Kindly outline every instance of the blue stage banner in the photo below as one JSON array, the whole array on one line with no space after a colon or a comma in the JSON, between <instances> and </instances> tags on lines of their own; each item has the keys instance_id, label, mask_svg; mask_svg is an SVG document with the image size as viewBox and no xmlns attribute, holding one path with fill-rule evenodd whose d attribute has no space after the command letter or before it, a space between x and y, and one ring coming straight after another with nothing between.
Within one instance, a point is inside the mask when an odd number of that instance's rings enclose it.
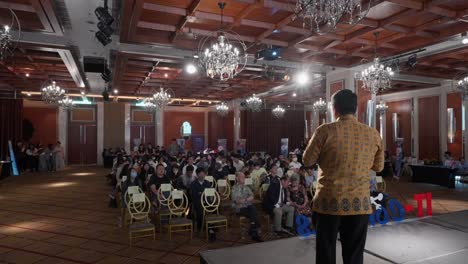
<instances>
[{"instance_id":1,"label":"blue stage banner","mask_svg":"<svg viewBox=\"0 0 468 264\"><path fill-rule=\"evenodd\" d=\"M8 143L10 156L11 164L14 177L15 176L19 176L19 173L15 157L11 140L8 141Z\"/></svg>"}]
</instances>

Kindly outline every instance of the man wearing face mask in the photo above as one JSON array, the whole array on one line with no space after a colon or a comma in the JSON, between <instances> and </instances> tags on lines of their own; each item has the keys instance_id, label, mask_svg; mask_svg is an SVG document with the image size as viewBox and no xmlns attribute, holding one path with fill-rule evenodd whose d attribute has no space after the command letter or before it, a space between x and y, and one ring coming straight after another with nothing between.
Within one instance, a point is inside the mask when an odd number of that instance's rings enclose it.
<instances>
[{"instance_id":1,"label":"man wearing face mask","mask_svg":"<svg viewBox=\"0 0 468 264\"><path fill-rule=\"evenodd\" d=\"M130 177L127 177L126 181L122 182L122 193L121 191L122 197L122 205L124 208L126 207L125 202L125 194L129 186L137 186L141 189L142 188L142 184L139 178L138 177L138 173L136 169L134 168L132 168L130 173Z\"/></svg>"}]
</instances>

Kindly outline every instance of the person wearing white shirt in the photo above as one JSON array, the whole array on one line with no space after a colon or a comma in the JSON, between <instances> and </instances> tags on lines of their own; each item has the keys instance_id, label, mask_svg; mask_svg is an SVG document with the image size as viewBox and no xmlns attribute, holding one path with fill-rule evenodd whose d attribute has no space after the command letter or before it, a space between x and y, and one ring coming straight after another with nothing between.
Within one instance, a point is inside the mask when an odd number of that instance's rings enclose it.
<instances>
[{"instance_id":1,"label":"person wearing white shirt","mask_svg":"<svg viewBox=\"0 0 468 264\"><path fill-rule=\"evenodd\" d=\"M295 154L292 156L292 160L289 164L290 169L292 167L294 169L299 169L303 166L302 165L299 161L298 163L298 159L296 155Z\"/></svg>"},{"instance_id":2,"label":"person wearing white shirt","mask_svg":"<svg viewBox=\"0 0 468 264\"><path fill-rule=\"evenodd\" d=\"M244 167L245 166L244 162L237 157L238 156L233 156L233 166L235 167L236 171L236 172L240 172Z\"/></svg>"},{"instance_id":3,"label":"person wearing white shirt","mask_svg":"<svg viewBox=\"0 0 468 264\"><path fill-rule=\"evenodd\" d=\"M185 175L186 173L187 166L189 165L193 166L194 170L193 173L193 177L196 177L196 173L197 167L198 166L194 165L194 161L193 157L189 157L187 162L189 162L183 167L182 172L182 174Z\"/></svg>"}]
</instances>

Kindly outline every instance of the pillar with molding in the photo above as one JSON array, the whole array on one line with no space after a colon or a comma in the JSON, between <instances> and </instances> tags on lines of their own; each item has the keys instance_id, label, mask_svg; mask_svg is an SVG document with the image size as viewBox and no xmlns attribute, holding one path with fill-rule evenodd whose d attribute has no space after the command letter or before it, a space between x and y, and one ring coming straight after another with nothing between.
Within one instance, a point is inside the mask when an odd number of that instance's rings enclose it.
<instances>
[{"instance_id":1,"label":"pillar with molding","mask_svg":"<svg viewBox=\"0 0 468 264\"><path fill-rule=\"evenodd\" d=\"M125 121L124 140L125 141L124 143L125 149L127 153L130 153L131 143L131 105L130 103L126 103L125 106L124 115Z\"/></svg>"},{"instance_id":2,"label":"pillar with molding","mask_svg":"<svg viewBox=\"0 0 468 264\"><path fill-rule=\"evenodd\" d=\"M97 128L97 164L99 165L103 165L103 161L102 156L101 154L103 150L104 138L104 103L102 102L98 102L97 104L96 102L97 116L96 122Z\"/></svg>"},{"instance_id":3,"label":"pillar with molding","mask_svg":"<svg viewBox=\"0 0 468 264\"><path fill-rule=\"evenodd\" d=\"M65 164L67 164L68 144L68 110L65 110L61 107L59 107L57 111L58 111L57 116L57 129L58 141L60 141L64 151L64 160Z\"/></svg>"},{"instance_id":4,"label":"pillar with molding","mask_svg":"<svg viewBox=\"0 0 468 264\"><path fill-rule=\"evenodd\" d=\"M157 110L155 115L156 127L156 141L158 146L164 146L164 110Z\"/></svg>"},{"instance_id":5,"label":"pillar with molding","mask_svg":"<svg viewBox=\"0 0 468 264\"><path fill-rule=\"evenodd\" d=\"M440 114L439 132L440 151L439 157L443 157L444 153L448 150L447 133L448 135L447 120L447 90L445 89L441 89L441 93L439 98Z\"/></svg>"},{"instance_id":6,"label":"pillar with molding","mask_svg":"<svg viewBox=\"0 0 468 264\"><path fill-rule=\"evenodd\" d=\"M234 150L237 151L237 143L240 138L241 121L241 117L240 106L237 104L236 103L233 109L234 115L234 121L233 119L234 125Z\"/></svg>"}]
</instances>

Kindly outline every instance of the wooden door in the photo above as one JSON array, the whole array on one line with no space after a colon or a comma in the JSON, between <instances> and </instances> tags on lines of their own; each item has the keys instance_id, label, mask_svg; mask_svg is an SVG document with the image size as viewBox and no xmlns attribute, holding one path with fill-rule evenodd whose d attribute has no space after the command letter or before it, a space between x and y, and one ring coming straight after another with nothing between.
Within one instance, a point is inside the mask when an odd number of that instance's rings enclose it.
<instances>
[{"instance_id":1,"label":"wooden door","mask_svg":"<svg viewBox=\"0 0 468 264\"><path fill-rule=\"evenodd\" d=\"M83 158L81 164L96 164L97 162L97 129L96 125L91 125L85 124L87 125L83 125L82 124L84 133L83 136L83 143L81 147L81 150L83 154L82 156Z\"/></svg>"},{"instance_id":2,"label":"wooden door","mask_svg":"<svg viewBox=\"0 0 468 264\"><path fill-rule=\"evenodd\" d=\"M68 128L68 143L67 147L68 164L80 164L81 162L81 153L82 129L81 125L77 124L70 124Z\"/></svg>"},{"instance_id":3,"label":"wooden door","mask_svg":"<svg viewBox=\"0 0 468 264\"><path fill-rule=\"evenodd\" d=\"M155 138L155 126L145 126L144 129L145 133L144 131L145 138L144 136L144 142L148 144L149 143L151 143L154 147L156 143Z\"/></svg>"}]
</instances>

